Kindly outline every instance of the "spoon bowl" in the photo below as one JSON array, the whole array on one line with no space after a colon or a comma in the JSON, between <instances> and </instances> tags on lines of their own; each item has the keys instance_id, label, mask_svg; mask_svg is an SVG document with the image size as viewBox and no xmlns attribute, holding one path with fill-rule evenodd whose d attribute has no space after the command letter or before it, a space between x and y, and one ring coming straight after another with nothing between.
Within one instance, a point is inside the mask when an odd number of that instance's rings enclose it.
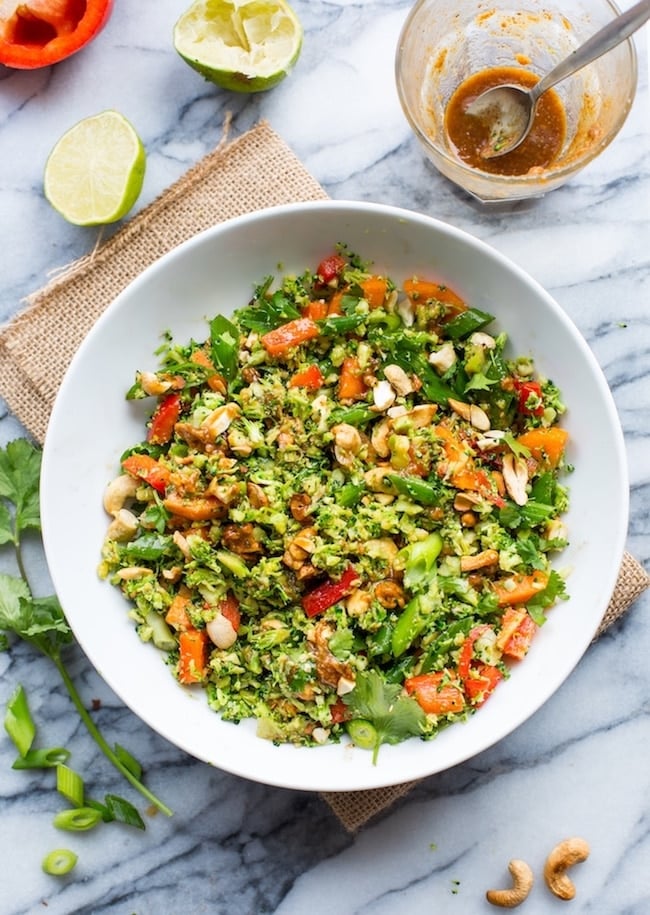
<instances>
[{"instance_id":1,"label":"spoon bowl","mask_svg":"<svg viewBox=\"0 0 650 915\"><path fill-rule=\"evenodd\" d=\"M538 101L542 94L562 80L572 75L627 39L650 18L650 0L642 0L614 19L559 63L534 86L529 90L513 84L505 84L488 89L475 98L465 109L465 114L481 120L489 129L489 140L480 152L482 158L489 159L503 156L520 146L529 134L534 123Z\"/></svg>"}]
</instances>

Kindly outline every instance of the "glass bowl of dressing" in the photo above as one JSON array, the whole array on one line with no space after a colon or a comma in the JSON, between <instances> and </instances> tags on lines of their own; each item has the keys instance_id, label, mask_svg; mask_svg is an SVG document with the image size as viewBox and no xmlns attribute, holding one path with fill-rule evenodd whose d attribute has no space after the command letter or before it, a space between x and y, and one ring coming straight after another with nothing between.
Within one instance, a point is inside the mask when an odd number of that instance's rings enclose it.
<instances>
[{"instance_id":1,"label":"glass bowl of dressing","mask_svg":"<svg viewBox=\"0 0 650 915\"><path fill-rule=\"evenodd\" d=\"M443 175L482 202L503 202L538 197L566 182L599 154L614 139L624 123L635 96L637 81L637 59L632 38L627 40L541 96L532 133L518 149L490 160L481 156L484 126L464 110L482 90L510 82L528 88L621 11L610 0L522 0L517 4L479 0L418 0L408 15L399 38L396 56L396 85L402 108L426 155Z\"/></svg>"}]
</instances>

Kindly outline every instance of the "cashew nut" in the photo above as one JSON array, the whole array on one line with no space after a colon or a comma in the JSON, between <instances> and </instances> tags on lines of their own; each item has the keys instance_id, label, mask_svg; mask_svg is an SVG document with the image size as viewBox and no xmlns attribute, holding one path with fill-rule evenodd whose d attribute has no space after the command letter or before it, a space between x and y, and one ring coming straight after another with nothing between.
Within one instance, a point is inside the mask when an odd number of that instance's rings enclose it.
<instances>
[{"instance_id":1,"label":"cashew nut","mask_svg":"<svg viewBox=\"0 0 650 915\"><path fill-rule=\"evenodd\" d=\"M374 409L379 412L386 411L394 402L396 398L396 392L388 380L380 380L373 388L373 395Z\"/></svg>"},{"instance_id":2,"label":"cashew nut","mask_svg":"<svg viewBox=\"0 0 650 915\"><path fill-rule=\"evenodd\" d=\"M109 526L106 535L107 539L120 542L132 540L138 528L138 520L133 513L126 509L121 509L114 513L114 519Z\"/></svg>"},{"instance_id":3,"label":"cashew nut","mask_svg":"<svg viewBox=\"0 0 650 915\"><path fill-rule=\"evenodd\" d=\"M567 900L573 899L577 891L566 873L568 868L587 859L590 852L590 847L584 839L577 837L561 841L550 853L545 863L544 876L548 888L560 899Z\"/></svg>"},{"instance_id":4,"label":"cashew nut","mask_svg":"<svg viewBox=\"0 0 650 915\"><path fill-rule=\"evenodd\" d=\"M533 873L529 865L524 860L514 859L509 862L508 869L513 879L513 885L510 889L494 890L487 890L486 897L491 904L502 907L511 908L517 907L528 897L534 881Z\"/></svg>"},{"instance_id":5,"label":"cashew nut","mask_svg":"<svg viewBox=\"0 0 650 915\"><path fill-rule=\"evenodd\" d=\"M231 647L235 642L237 638L237 633L230 620L225 617L222 613L218 613L215 617L206 624L206 631L211 641L220 649L225 650Z\"/></svg>"},{"instance_id":6,"label":"cashew nut","mask_svg":"<svg viewBox=\"0 0 650 915\"><path fill-rule=\"evenodd\" d=\"M488 416L484 410L476 405L458 401L452 398L448 398L448 403L451 409L458 415L470 423L473 427L482 432L486 432L490 430L490 421Z\"/></svg>"},{"instance_id":7,"label":"cashew nut","mask_svg":"<svg viewBox=\"0 0 650 915\"><path fill-rule=\"evenodd\" d=\"M526 462L523 458L516 457L511 452L503 456L503 474L506 490L515 503L520 506L526 504L528 497L526 486L528 482L528 472Z\"/></svg>"},{"instance_id":8,"label":"cashew nut","mask_svg":"<svg viewBox=\"0 0 650 915\"><path fill-rule=\"evenodd\" d=\"M386 378L399 395L405 396L414 391L413 382L406 372L399 366L394 364L389 364L384 367L384 374Z\"/></svg>"},{"instance_id":9,"label":"cashew nut","mask_svg":"<svg viewBox=\"0 0 650 915\"><path fill-rule=\"evenodd\" d=\"M138 483L135 478L127 474L121 474L109 483L104 493L103 504L105 509L108 514L115 515L119 510L123 508L127 500L135 496L138 488Z\"/></svg>"}]
</instances>

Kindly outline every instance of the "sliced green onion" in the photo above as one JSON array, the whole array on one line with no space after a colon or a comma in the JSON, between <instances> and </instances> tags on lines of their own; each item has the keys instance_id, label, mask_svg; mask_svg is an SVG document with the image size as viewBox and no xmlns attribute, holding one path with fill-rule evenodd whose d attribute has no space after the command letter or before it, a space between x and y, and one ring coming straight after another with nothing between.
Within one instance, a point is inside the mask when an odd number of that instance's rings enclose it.
<instances>
[{"instance_id":1,"label":"sliced green onion","mask_svg":"<svg viewBox=\"0 0 650 915\"><path fill-rule=\"evenodd\" d=\"M129 771L136 779L141 779L142 775L142 768L138 760L123 747L116 743L114 746L114 750L115 754L119 760Z\"/></svg>"},{"instance_id":2,"label":"sliced green onion","mask_svg":"<svg viewBox=\"0 0 650 915\"><path fill-rule=\"evenodd\" d=\"M84 785L83 780L79 774L62 763L57 766L57 790L68 800L77 807L82 807L84 803Z\"/></svg>"},{"instance_id":3,"label":"sliced green onion","mask_svg":"<svg viewBox=\"0 0 650 915\"><path fill-rule=\"evenodd\" d=\"M52 768L64 763L70 758L70 751L62 747L54 747L50 748L31 749L22 757L18 757L11 766L16 770L42 768Z\"/></svg>"},{"instance_id":4,"label":"sliced green onion","mask_svg":"<svg viewBox=\"0 0 650 915\"><path fill-rule=\"evenodd\" d=\"M25 757L30 749L36 733L36 728L30 713L25 692L20 684L8 701L4 721L5 730L15 745L21 757Z\"/></svg>"},{"instance_id":5,"label":"sliced green onion","mask_svg":"<svg viewBox=\"0 0 650 915\"><path fill-rule=\"evenodd\" d=\"M42 861L42 868L45 873L55 876L61 876L70 872L76 865L78 857L75 853L68 849L62 848L51 851Z\"/></svg>"},{"instance_id":6,"label":"sliced green onion","mask_svg":"<svg viewBox=\"0 0 650 915\"><path fill-rule=\"evenodd\" d=\"M98 810L88 807L80 807L59 812L54 818L53 825L58 828L68 831L85 831L91 829L102 820L102 813Z\"/></svg>"},{"instance_id":7,"label":"sliced green onion","mask_svg":"<svg viewBox=\"0 0 650 915\"><path fill-rule=\"evenodd\" d=\"M362 749L370 750L376 746L378 737L376 729L372 723L365 719L354 719L347 723L346 728L351 739L355 745Z\"/></svg>"},{"instance_id":8,"label":"sliced green onion","mask_svg":"<svg viewBox=\"0 0 650 915\"><path fill-rule=\"evenodd\" d=\"M114 819L127 825L135 827L144 830L145 824L138 810L128 801L122 797L111 794L107 794L105 797L106 804Z\"/></svg>"}]
</instances>

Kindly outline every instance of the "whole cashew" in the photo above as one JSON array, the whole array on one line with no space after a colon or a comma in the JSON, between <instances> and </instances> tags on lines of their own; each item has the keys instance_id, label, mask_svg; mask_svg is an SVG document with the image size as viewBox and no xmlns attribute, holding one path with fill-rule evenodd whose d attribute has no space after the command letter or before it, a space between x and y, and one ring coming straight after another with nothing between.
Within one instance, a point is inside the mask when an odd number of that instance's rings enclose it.
<instances>
[{"instance_id":1,"label":"whole cashew","mask_svg":"<svg viewBox=\"0 0 650 915\"><path fill-rule=\"evenodd\" d=\"M566 874L566 870L575 864L587 859L590 852L590 847L584 839L576 837L564 840L551 851L546 861L544 871L544 876L547 886L559 899L569 900L575 897L576 891L572 882Z\"/></svg>"},{"instance_id":2,"label":"whole cashew","mask_svg":"<svg viewBox=\"0 0 650 915\"><path fill-rule=\"evenodd\" d=\"M514 859L509 862L508 868L513 880L513 888L498 890L487 890L486 897L491 904L502 907L513 908L521 904L527 897L533 885L534 880L533 873L529 865L524 860Z\"/></svg>"}]
</instances>

